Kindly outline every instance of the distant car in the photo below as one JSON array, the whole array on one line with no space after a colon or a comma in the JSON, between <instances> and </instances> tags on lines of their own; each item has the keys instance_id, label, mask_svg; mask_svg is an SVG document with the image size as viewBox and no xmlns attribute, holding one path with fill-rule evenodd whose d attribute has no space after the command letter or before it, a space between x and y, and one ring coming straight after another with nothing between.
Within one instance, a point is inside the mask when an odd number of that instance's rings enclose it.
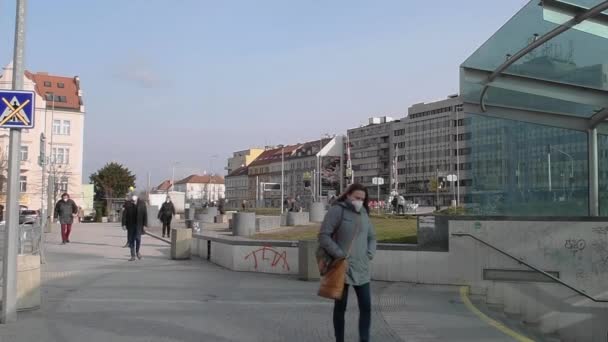
<instances>
[{"instance_id":1,"label":"distant car","mask_svg":"<svg viewBox=\"0 0 608 342\"><path fill-rule=\"evenodd\" d=\"M38 211L36 210L22 210L20 213L19 220L19 224L34 224L38 221L39 217L40 216Z\"/></svg>"},{"instance_id":2,"label":"distant car","mask_svg":"<svg viewBox=\"0 0 608 342\"><path fill-rule=\"evenodd\" d=\"M89 222L94 222L95 220L95 215L93 214L88 214L90 215L86 215L82 218L82 222L88 223Z\"/></svg>"}]
</instances>

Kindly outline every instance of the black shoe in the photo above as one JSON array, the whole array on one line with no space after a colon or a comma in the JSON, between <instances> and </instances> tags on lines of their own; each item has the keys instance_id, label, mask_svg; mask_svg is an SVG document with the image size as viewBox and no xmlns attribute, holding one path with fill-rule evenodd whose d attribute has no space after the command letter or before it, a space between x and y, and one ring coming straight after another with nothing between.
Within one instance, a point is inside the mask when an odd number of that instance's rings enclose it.
<instances>
[{"instance_id":1,"label":"black shoe","mask_svg":"<svg viewBox=\"0 0 608 342\"><path fill-rule=\"evenodd\" d=\"M70 241L68 240L66 240L66 243L70 243Z\"/></svg>"}]
</instances>

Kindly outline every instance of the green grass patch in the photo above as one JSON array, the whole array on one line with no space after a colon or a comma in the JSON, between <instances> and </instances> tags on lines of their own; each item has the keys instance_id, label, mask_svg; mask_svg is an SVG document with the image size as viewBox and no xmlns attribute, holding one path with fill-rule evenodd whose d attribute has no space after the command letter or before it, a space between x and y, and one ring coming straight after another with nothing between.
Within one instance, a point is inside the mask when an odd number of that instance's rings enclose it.
<instances>
[{"instance_id":1,"label":"green grass patch","mask_svg":"<svg viewBox=\"0 0 608 342\"><path fill-rule=\"evenodd\" d=\"M396 243L413 244L417 243L416 228L416 219L408 216L387 216L372 216L371 219L376 231L377 241L383 243ZM303 240L316 240L320 225L315 223L315 225L291 227L282 229L276 232L258 234L252 237L259 240L288 240L292 241Z\"/></svg>"}]
</instances>

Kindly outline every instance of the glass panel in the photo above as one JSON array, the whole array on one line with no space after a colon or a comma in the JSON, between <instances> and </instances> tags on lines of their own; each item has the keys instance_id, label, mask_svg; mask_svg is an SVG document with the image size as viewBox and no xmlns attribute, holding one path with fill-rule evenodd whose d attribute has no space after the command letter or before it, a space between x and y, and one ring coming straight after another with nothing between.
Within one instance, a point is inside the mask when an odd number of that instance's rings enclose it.
<instances>
[{"instance_id":1,"label":"glass panel","mask_svg":"<svg viewBox=\"0 0 608 342\"><path fill-rule=\"evenodd\" d=\"M560 35L524 56L507 69L504 73L599 89L608 90L608 28L604 23L592 33L585 32L579 29L572 29ZM535 34L540 36L559 25L547 21L547 15L537 1L531 1L462 64L467 67L489 71L493 71L505 61L509 55L513 55L534 40ZM488 102L510 107L562 112L585 117L591 116L599 108L563 101L558 98L549 98L502 89L490 88L488 95ZM482 86L462 78L461 83L461 92L467 101L478 103ZM569 1L589 7L599 1Z\"/></svg>"},{"instance_id":2,"label":"glass panel","mask_svg":"<svg viewBox=\"0 0 608 342\"><path fill-rule=\"evenodd\" d=\"M598 134L598 167L599 189L599 206L600 216L608 216L608 135Z\"/></svg>"},{"instance_id":3,"label":"glass panel","mask_svg":"<svg viewBox=\"0 0 608 342\"><path fill-rule=\"evenodd\" d=\"M586 133L476 115L471 115L471 150L470 161L472 184L470 191L471 210L473 214L492 215L567 216L588 216L588 181L587 138Z\"/></svg>"}]
</instances>

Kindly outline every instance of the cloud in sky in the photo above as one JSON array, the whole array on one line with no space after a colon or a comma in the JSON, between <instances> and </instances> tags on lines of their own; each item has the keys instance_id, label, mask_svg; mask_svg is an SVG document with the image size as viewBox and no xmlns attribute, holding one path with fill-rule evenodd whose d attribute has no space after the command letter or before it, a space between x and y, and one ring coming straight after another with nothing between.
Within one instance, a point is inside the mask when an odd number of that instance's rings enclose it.
<instances>
[{"instance_id":1,"label":"cloud in sky","mask_svg":"<svg viewBox=\"0 0 608 342\"><path fill-rule=\"evenodd\" d=\"M141 88L159 88L167 86L169 82L160 75L158 68L154 68L148 59L140 57L133 57L125 59L127 60L119 65L115 69L115 77L120 80L130 83Z\"/></svg>"}]
</instances>

